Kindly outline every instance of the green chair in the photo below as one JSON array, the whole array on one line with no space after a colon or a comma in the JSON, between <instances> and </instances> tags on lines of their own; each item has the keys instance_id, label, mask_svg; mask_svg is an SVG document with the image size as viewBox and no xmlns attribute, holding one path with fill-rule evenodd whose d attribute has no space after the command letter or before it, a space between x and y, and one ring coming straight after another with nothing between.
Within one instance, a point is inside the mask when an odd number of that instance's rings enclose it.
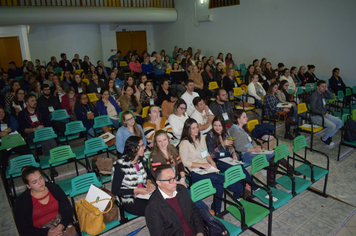
<instances>
[{"instance_id":1,"label":"green chair","mask_svg":"<svg viewBox=\"0 0 356 236\"><path fill-rule=\"evenodd\" d=\"M291 191L294 196L307 189L312 183L311 181L295 176L292 176L293 174L285 170L286 173L289 173L286 175L284 175L276 180L276 182L285 188ZM289 158L290 153L288 149L286 144L281 144L275 148L275 154L274 161L275 163L284 158L287 158L287 162L289 163ZM288 174L292 175L290 177Z\"/></svg>"},{"instance_id":2,"label":"green chair","mask_svg":"<svg viewBox=\"0 0 356 236\"><path fill-rule=\"evenodd\" d=\"M251 167L251 176L252 180L258 181L258 183L265 187L264 188L260 188L256 191L252 192L253 196L255 196L261 201L267 205L269 206L270 211L276 210L278 208L284 205L291 199L292 199L293 195L283 191L266 185L260 180L255 177L255 173L259 172L260 171L269 167L269 162L268 162L265 154L260 154L255 156L252 160ZM272 200L273 197L277 198L276 202ZM270 196L267 200L266 196ZM268 172L270 171L269 169ZM269 176L268 174L267 177ZM268 183L268 178L267 181Z\"/></svg>"},{"instance_id":3,"label":"green chair","mask_svg":"<svg viewBox=\"0 0 356 236\"><path fill-rule=\"evenodd\" d=\"M300 86L298 86L296 92L296 98L302 99L303 97L304 91L302 87Z\"/></svg>"},{"instance_id":4,"label":"green chair","mask_svg":"<svg viewBox=\"0 0 356 236\"><path fill-rule=\"evenodd\" d=\"M1 142L0 151L3 150L13 148L24 145L27 145L26 141L22 138L21 134L17 133L9 135L8 135L1 138Z\"/></svg>"},{"instance_id":5,"label":"green chair","mask_svg":"<svg viewBox=\"0 0 356 236\"><path fill-rule=\"evenodd\" d=\"M236 63L234 66L234 70L237 71L239 70L238 65Z\"/></svg>"},{"instance_id":6,"label":"green chair","mask_svg":"<svg viewBox=\"0 0 356 236\"><path fill-rule=\"evenodd\" d=\"M356 109L354 109L352 113L352 116L353 120L356 120Z\"/></svg>"},{"instance_id":7,"label":"green chair","mask_svg":"<svg viewBox=\"0 0 356 236\"><path fill-rule=\"evenodd\" d=\"M55 183L55 180L53 172L53 167L65 164L71 159L75 159L75 155L72 150L70 146L71 145L63 145L65 146L61 146L51 149L50 152L50 158L48 162L48 163L50 167L50 173L52 182ZM70 177L56 182L56 184L60 186L62 190L67 194L65 195L69 195L71 191L71 180L75 177Z\"/></svg>"},{"instance_id":8,"label":"green chair","mask_svg":"<svg viewBox=\"0 0 356 236\"><path fill-rule=\"evenodd\" d=\"M294 143L293 152L293 167L295 167L295 160L304 164L302 164L296 168L294 168L295 170L296 171L300 173L306 177L310 178L310 181L313 183L325 176L324 182L324 186L322 195L325 196L329 170L329 158L325 153L317 151L319 153L324 155L326 159L326 168L318 166L313 164L307 160L307 149L311 149L307 147L307 143L305 139L305 136L301 135L301 136L296 137L293 142ZM304 157L303 157L295 152L299 151L304 149ZM314 191L312 189L308 188L310 191ZM315 193L319 194L321 193L317 192ZM312 150L315 151L317 150Z\"/></svg>"},{"instance_id":9,"label":"green chair","mask_svg":"<svg viewBox=\"0 0 356 236\"><path fill-rule=\"evenodd\" d=\"M77 139L81 139L80 133L86 134L86 129L83 125L82 121L74 121L66 124L66 130L64 134L65 136L65 140L66 144L70 145L70 141ZM76 160L80 160L85 158L84 152L85 148L84 146L82 146L72 149L76 156ZM78 174L77 161L76 164L77 176Z\"/></svg>"},{"instance_id":10,"label":"green chair","mask_svg":"<svg viewBox=\"0 0 356 236\"><path fill-rule=\"evenodd\" d=\"M10 163L8 169L7 167L6 179L10 179L10 183L12 187L12 192L10 187L9 191L12 202L16 199L17 195L15 186L14 182L14 178L21 176L23 167L28 166L40 167L39 163L36 162L34 156L31 154L27 154L25 155L17 156L17 157L10 159ZM9 135L12 136L14 135ZM6 181L8 180L3 180Z\"/></svg>"},{"instance_id":11,"label":"green chair","mask_svg":"<svg viewBox=\"0 0 356 236\"><path fill-rule=\"evenodd\" d=\"M241 64L240 65L240 70L246 70L247 69L245 64L243 63Z\"/></svg>"},{"instance_id":12,"label":"green chair","mask_svg":"<svg viewBox=\"0 0 356 236\"><path fill-rule=\"evenodd\" d=\"M203 179L193 184L190 189L192 201L195 202L202 200L207 197L211 195L215 196L214 197L214 201L215 201L215 197L219 197L216 194L216 189L213 187L210 179ZM235 225L231 223L221 219L214 216L217 219L226 227L230 234L231 235L237 235L241 233L242 229ZM231 203L232 205L236 205L237 208L240 208L240 206L235 204L236 203ZM244 212L243 208L240 210Z\"/></svg>"},{"instance_id":13,"label":"green chair","mask_svg":"<svg viewBox=\"0 0 356 236\"><path fill-rule=\"evenodd\" d=\"M93 160L92 158L92 169L90 166L88 158L92 156L97 155L101 153L106 152L107 153L107 157L109 157L108 147L105 143L102 137L97 137L85 141L85 146L84 153L85 157L86 167L88 171L95 171L99 176L99 172L96 167L94 158Z\"/></svg>"},{"instance_id":14,"label":"green chair","mask_svg":"<svg viewBox=\"0 0 356 236\"><path fill-rule=\"evenodd\" d=\"M308 93L313 91L312 86L310 84L306 84L305 87L305 92Z\"/></svg>"},{"instance_id":15,"label":"green chair","mask_svg":"<svg viewBox=\"0 0 356 236\"><path fill-rule=\"evenodd\" d=\"M226 207L226 201L224 206L224 210L232 214L235 218L241 222L241 227L243 231L249 229L257 234L261 233L252 227L252 226L262 220L268 215L268 235L271 235L272 227L272 212L264 205L254 201L248 201L244 199L237 200L227 189L230 185L237 183L237 182L243 179L243 185L245 190L246 177L240 165L236 165L231 167L225 171L225 181L223 186L224 188L224 197L225 201L227 200L226 197L227 196L236 204L231 204L229 201L230 206ZM264 188L263 186L258 185L253 182L248 182L252 186L256 186L260 188ZM272 198L270 198L269 206L272 204ZM265 190L269 191L266 187Z\"/></svg>"},{"instance_id":16,"label":"green chair","mask_svg":"<svg viewBox=\"0 0 356 236\"><path fill-rule=\"evenodd\" d=\"M70 117L68 114L66 109L58 109L60 110L55 110L52 112L52 116L51 120L53 121L54 120L59 121L67 119L71 118Z\"/></svg>"},{"instance_id":17,"label":"green chair","mask_svg":"<svg viewBox=\"0 0 356 236\"><path fill-rule=\"evenodd\" d=\"M20 81L23 77L24 76L18 76L14 78L16 81Z\"/></svg>"},{"instance_id":18,"label":"green chair","mask_svg":"<svg viewBox=\"0 0 356 236\"><path fill-rule=\"evenodd\" d=\"M39 158L39 156L37 152L37 147L41 147L39 146L39 142L48 141L46 140L53 139L57 139L57 133L56 135L52 127L43 127L43 128L35 130L34 133L34 138L33 140L35 152L35 156L38 160ZM49 156L45 156L40 159L40 164L42 169L45 168L49 168L48 161L50 157Z\"/></svg>"},{"instance_id":19,"label":"green chair","mask_svg":"<svg viewBox=\"0 0 356 236\"><path fill-rule=\"evenodd\" d=\"M76 206L75 205L74 197L79 196L77 195L88 193L89 189L92 184L96 186L101 187L103 183L100 182L95 174L96 173L87 173L82 175L81 175L71 179L71 190L70 194L72 205L72 206ZM106 227L105 228L101 233L104 233L120 225L120 221L119 220L115 220L108 223L105 223ZM74 214L76 219L77 219L75 208L73 207ZM82 234L86 236L89 235L83 231L82 230Z\"/></svg>"},{"instance_id":20,"label":"green chair","mask_svg":"<svg viewBox=\"0 0 356 236\"><path fill-rule=\"evenodd\" d=\"M340 160L340 156L341 146L348 146L346 147L356 148L356 141L352 142L346 141L344 138L345 133L346 129L346 127L344 127L344 125L347 119L352 117L348 114L344 114L342 117L342 122L341 135L341 139L339 144L337 160L338 161ZM353 119L355 119L356 117L356 110L354 110L353 113ZM354 132L351 130L349 130L349 132Z\"/></svg>"},{"instance_id":21,"label":"green chair","mask_svg":"<svg viewBox=\"0 0 356 236\"><path fill-rule=\"evenodd\" d=\"M106 126L111 127L113 126L113 124L108 115L101 115L94 118L94 123L93 127L96 137L99 133L103 133L102 132L101 128Z\"/></svg>"},{"instance_id":22,"label":"green chair","mask_svg":"<svg viewBox=\"0 0 356 236\"><path fill-rule=\"evenodd\" d=\"M54 68L54 72L57 74L61 73L62 71L63 73L63 69L59 67L58 68Z\"/></svg>"},{"instance_id":23,"label":"green chair","mask_svg":"<svg viewBox=\"0 0 356 236\"><path fill-rule=\"evenodd\" d=\"M288 94L293 94L293 89L288 89Z\"/></svg>"}]
</instances>

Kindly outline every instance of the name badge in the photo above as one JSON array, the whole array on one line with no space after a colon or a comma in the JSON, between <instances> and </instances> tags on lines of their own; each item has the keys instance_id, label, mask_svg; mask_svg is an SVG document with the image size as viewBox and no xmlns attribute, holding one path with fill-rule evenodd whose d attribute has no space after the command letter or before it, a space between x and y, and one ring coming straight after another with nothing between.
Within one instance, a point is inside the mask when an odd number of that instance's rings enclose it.
<instances>
[{"instance_id":1,"label":"name badge","mask_svg":"<svg viewBox=\"0 0 356 236\"><path fill-rule=\"evenodd\" d=\"M220 152L220 157L225 157L225 153L224 152Z\"/></svg>"},{"instance_id":2,"label":"name badge","mask_svg":"<svg viewBox=\"0 0 356 236\"><path fill-rule=\"evenodd\" d=\"M78 87L78 93L82 93L83 91L82 87Z\"/></svg>"},{"instance_id":3,"label":"name badge","mask_svg":"<svg viewBox=\"0 0 356 236\"><path fill-rule=\"evenodd\" d=\"M229 120L229 117L227 113L226 112L222 114L223 117L225 121Z\"/></svg>"},{"instance_id":4,"label":"name badge","mask_svg":"<svg viewBox=\"0 0 356 236\"><path fill-rule=\"evenodd\" d=\"M207 158L208 157L208 153L206 149L205 148L201 148L203 149L200 149L201 154L203 158Z\"/></svg>"},{"instance_id":5,"label":"name badge","mask_svg":"<svg viewBox=\"0 0 356 236\"><path fill-rule=\"evenodd\" d=\"M49 112L53 112L54 110L53 106L49 106L48 108Z\"/></svg>"},{"instance_id":6,"label":"name badge","mask_svg":"<svg viewBox=\"0 0 356 236\"><path fill-rule=\"evenodd\" d=\"M237 82L235 80L234 85L236 87L238 87Z\"/></svg>"},{"instance_id":7,"label":"name badge","mask_svg":"<svg viewBox=\"0 0 356 236\"><path fill-rule=\"evenodd\" d=\"M323 103L324 107L326 104L326 102L324 98L322 99Z\"/></svg>"},{"instance_id":8,"label":"name badge","mask_svg":"<svg viewBox=\"0 0 356 236\"><path fill-rule=\"evenodd\" d=\"M248 138L249 142L252 142L252 140L250 136L248 134Z\"/></svg>"},{"instance_id":9,"label":"name badge","mask_svg":"<svg viewBox=\"0 0 356 236\"><path fill-rule=\"evenodd\" d=\"M154 99L152 98L150 98L150 105L154 105Z\"/></svg>"},{"instance_id":10,"label":"name badge","mask_svg":"<svg viewBox=\"0 0 356 236\"><path fill-rule=\"evenodd\" d=\"M143 183L143 178L142 174L139 173L138 176L138 181L139 185L141 183Z\"/></svg>"},{"instance_id":11,"label":"name badge","mask_svg":"<svg viewBox=\"0 0 356 236\"><path fill-rule=\"evenodd\" d=\"M92 112L91 111L87 111L87 114L91 114Z\"/></svg>"},{"instance_id":12,"label":"name badge","mask_svg":"<svg viewBox=\"0 0 356 236\"><path fill-rule=\"evenodd\" d=\"M8 128L7 124L1 124L1 131L3 131L7 129Z\"/></svg>"},{"instance_id":13,"label":"name badge","mask_svg":"<svg viewBox=\"0 0 356 236\"><path fill-rule=\"evenodd\" d=\"M101 87L98 87L97 90L98 93L102 92L101 91Z\"/></svg>"},{"instance_id":14,"label":"name badge","mask_svg":"<svg viewBox=\"0 0 356 236\"><path fill-rule=\"evenodd\" d=\"M31 115L33 116L30 116L31 121L34 122L38 122L38 119L36 115Z\"/></svg>"},{"instance_id":15,"label":"name badge","mask_svg":"<svg viewBox=\"0 0 356 236\"><path fill-rule=\"evenodd\" d=\"M208 120L207 121L207 116L206 114L203 118L204 124L206 124Z\"/></svg>"},{"instance_id":16,"label":"name badge","mask_svg":"<svg viewBox=\"0 0 356 236\"><path fill-rule=\"evenodd\" d=\"M341 86L341 83L338 83L338 86Z\"/></svg>"}]
</instances>

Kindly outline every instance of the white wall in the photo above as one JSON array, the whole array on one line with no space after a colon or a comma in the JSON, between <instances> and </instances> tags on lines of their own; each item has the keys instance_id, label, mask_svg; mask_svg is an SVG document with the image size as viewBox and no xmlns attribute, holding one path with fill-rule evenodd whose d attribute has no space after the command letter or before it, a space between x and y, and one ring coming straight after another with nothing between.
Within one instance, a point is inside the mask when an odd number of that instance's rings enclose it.
<instances>
[{"instance_id":1,"label":"white wall","mask_svg":"<svg viewBox=\"0 0 356 236\"><path fill-rule=\"evenodd\" d=\"M48 63L51 56L55 56L59 62L61 60L60 55L62 53L66 53L68 60L72 59L77 52L82 59L85 54L89 56L91 62L96 64L96 61L102 59L102 43L99 25L61 25L59 26L37 26L34 33L28 35L29 43L31 52L32 60L39 59Z\"/></svg>"},{"instance_id":2,"label":"white wall","mask_svg":"<svg viewBox=\"0 0 356 236\"><path fill-rule=\"evenodd\" d=\"M51 56L55 56L59 62L61 53L66 53L69 61L73 58L75 53L78 53L81 59L86 55L88 55L92 63L96 65L98 60L102 60L106 66L111 66L107 59L116 52L111 51L112 49L117 50L116 39L116 31L122 31L122 29L126 29L127 31L142 30L146 30L148 52L154 51L153 29L153 25L120 25L110 31L110 24L104 24L102 25L71 25L49 26L37 26L35 29L33 34L29 34L28 37L32 59L33 60L38 59L47 63L49 62Z\"/></svg>"},{"instance_id":3,"label":"white wall","mask_svg":"<svg viewBox=\"0 0 356 236\"><path fill-rule=\"evenodd\" d=\"M356 20L354 12L356 8L356 1L352 0L335 1L331 0L262 0L241 0L241 5L214 9L208 9L206 4L202 6L199 0L180 0L175 2L175 6L178 12L178 19L175 23L154 24L154 38L156 50L165 49L167 53L171 53L175 44L182 48L193 47L194 52L200 47L204 55L208 56L213 55L215 59L219 52L227 53L231 52L236 63L243 63L250 64L255 58L259 59L266 57L275 68L278 62L283 62L287 67L314 64L316 68L316 75L320 78L329 78L334 67L339 67L341 71L341 77L352 85L356 85L356 80L351 80L354 76L354 62L356 34L353 25ZM195 14L195 3L197 3L197 16L213 14L213 22L202 22L196 27Z\"/></svg>"},{"instance_id":4,"label":"white wall","mask_svg":"<svg viewBox=\"0 0 356 236\"><path fill-rule=\"evenodd\" d=\"M22 57L23 60L28 59L28 60L31 59L30 51L28 41L27 33L28 31L27 26L21 25L17 25L19 26L1 26L0 29L0 37L4 37L17 36L19 37L21 51Z\"/></svg>"}]
</instances>

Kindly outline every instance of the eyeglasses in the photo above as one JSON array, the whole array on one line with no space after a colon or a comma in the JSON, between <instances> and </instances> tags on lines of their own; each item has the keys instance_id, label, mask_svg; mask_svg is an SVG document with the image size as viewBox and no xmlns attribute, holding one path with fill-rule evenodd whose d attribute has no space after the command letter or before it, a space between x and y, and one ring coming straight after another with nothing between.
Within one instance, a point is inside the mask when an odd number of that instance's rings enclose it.
<instances>
[{"instance_id":1,"label":"eyeglasses","mask_svg":"<svg viewBox=\"0 0 356 236\"><path fill-rule=\"evenodd\" d=\"M178 179L177 175L176 177L166 180L157 180L163 182L168 182L170 184L175 183L173 182L178 180Z\"/></svg>"},{"instance_id":2,"label":"eyeglasses","mask_svg":"<svg viewBox=\"0 0 356 236\"><path fill-rule=\"evenodd\" d=\"M130 118L125 120L126 122L131 121L135 118L133 117Z\"/></svg>"}]
</instances>

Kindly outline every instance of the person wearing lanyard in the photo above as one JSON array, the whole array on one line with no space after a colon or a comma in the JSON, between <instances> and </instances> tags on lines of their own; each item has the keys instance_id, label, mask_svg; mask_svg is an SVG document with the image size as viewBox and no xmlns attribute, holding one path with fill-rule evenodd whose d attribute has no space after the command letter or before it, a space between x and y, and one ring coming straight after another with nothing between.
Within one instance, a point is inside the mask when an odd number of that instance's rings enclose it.
<instances>
[{"instance_id":1,"label":"person wearing lanyard","mask_svg":"<svg viewBox=\"0 0 356 236\"><path fill-rule=\"evenodd\" d=\"M209 107L212 112L215 116L221 115L224 119L225 123L230 124L232 124L233 110L230 102L227 101L227 97L228 97L226 90L222 88L220 88L216 90L216 100L212 102L211 102Z\"/></svg>"},{"instance_id":2,"label":"person wearing lanyard","mask_svg":"<svg viewBox=\"0 0 356 236\"><path fill-rule=\"evenodd\" d=\"M110 119L115 127L119 128L119 124L118 120L119 118L118 116L121 111L121 109L113 98L109 95L109 91L107 89L103 89L101 93L102 98L98 101L97 102L97 108L101 116L102 115L107 115L111 118Z\"/></svg>"},{"instance_id":3,"label":"person wearing lanyard","mask_svg":"<svg viewBox=\"0 0 356 236\"><path fill-rule=\"evenodd\" d=\"M342 125L342 121L338 118L329 114L326 108L326 103L325 99L333 99L334 97L333 93L328 90L326 82L323 80L319 80L317 83L317 88L312 94L310 98L310 109L313 114L311 117L312 121L318 125L322 125L324 119L324 127L327 129L321 138L321 141L325 144L331 147L334 146L334 142L332 142L332 136L340 129Z\"/></svg>"},{"instance_id":4,"label":"person wearing lanyard","mask_svg":"<svg viewBox=\"0 0 356 236\"><path fill-rule=\"evenodd\" d=\"M147 160L144 155L145 146L141 138L137 136L129 136L126 141L123 156L114 163L114 168L112 180L112 188L111 190L114 195L119 196L126 212L140 216L145 216L145 209L149 200L140 198L140 196L149 194L156 189L153 183L151 175L147 165Z\"/></svg>"},{"instance_id":5,"label":"person wearing lanyard","mask_svg":"<svg viewBox=\"0 0 356 236\"><path fill-rule=\"evenodd\" d=\"M52 126L51 122L49 118L49 111L44 108L37 105L36 96L32 94L27 94L25 97L26 108L19 112L18 117L19 126L18 130L23 136L26 140L29 145L33 144L34 135L34 131L46 127L50 127ZM50 156L50 149L57 147L57 142L53 139L49 139L39 143L41 143L44 156ZM59 174L55 171L54 171L55 177Z\"/></svg>"},{"instance_id":6,"label":"person wearing lanyard","mask_svg":"<svg viewBox=\"0 0 356 236\"><path fill-rule=\"evenodd\" d=\"M66 109L69 116L70 116L70 120L76 120L76 117L74 113L75 103L78 96L78 94L75 94L75 90L73 87L69 86L66 91L66 95L63 96L62 99L61 105L62 109Z\"/></svg>"},{"instance_id":7,"label":"person wearing lanyard","mask_svg":"<svg viewBox=\"0 0 356 236\"><path fill-rule=\"evenodd\" d=\"M38 106L43 108L44 109L48 109L48 111L50 114L51 115L54 110L62 109L61 108L61 104L58 99L58 97L52 96L50 93L50 87L48 84L44 84L41 86L42 92L42 97L41 95L38 99Z\"/></svg>"},{"instance_id":8,"label":"person wearing lanyard","mask_svg":"<svg viewBox=\"0 0 356 236\"><path fill-rule=\"evenodd\" d=\"M77 119L82 121L84 126L87 130L87 138L89 139L95 137L95 134L93 128L94 122L94 118L100 115L97 109L94 105L90 103L87 94L83 93L78 95L76 102L75 109L75 113L77 117Z\"/></svg>"},{"instance_id":9,"label":"person wearing lanyard","mask_svg":"<svg viewBox=\"0 0 356 236\"><path fill-rule=\"evenodd\" d=\"M155 91L152 86L152 84L150 81L146 81L144 84L144 88L146 88L141 92L140 99L140 103L141 103L143 107L155 105L158 105L158 97Z\"/></svg>"}]
</instances>

